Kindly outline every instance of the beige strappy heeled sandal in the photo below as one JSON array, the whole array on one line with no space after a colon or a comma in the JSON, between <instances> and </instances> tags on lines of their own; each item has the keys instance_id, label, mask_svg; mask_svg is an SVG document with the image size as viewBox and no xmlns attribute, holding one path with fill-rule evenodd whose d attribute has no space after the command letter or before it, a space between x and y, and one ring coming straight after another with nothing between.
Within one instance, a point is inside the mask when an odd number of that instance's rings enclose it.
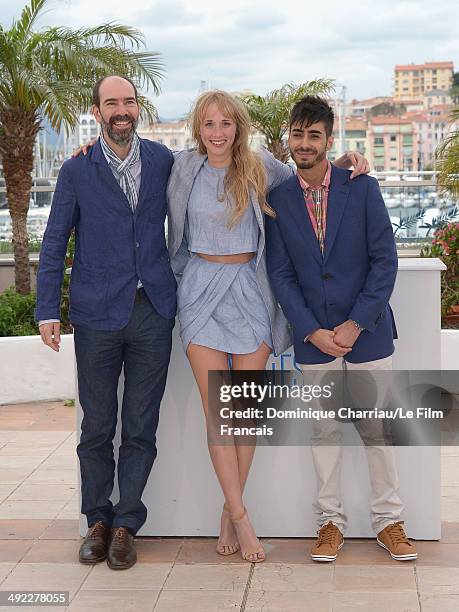
<instances>
[{"instance_id":1,"label":"beige strappy heeled sandal","mask_svg":"<svg viewBox=\"0 0 459 612\"><path fill-rule=\"evenodd\" d=\"M238 541L234 544L225 544L221 543L219 538L216 549L217 553L223 556L228 556L234 554L240 550L240 547ZM223 508L224 511L230 515L229 509L225 501Z\"/></svg>"},{"instance_id":2,"label":"beige strappy heeled sandal","mask_svg":"<svg viewBox=\"0 0 459 612\"><path fill-rule=\"evenodd\" d=\"M255 551L245 551L241 549L241 555L243 559L251 563L259 563L264 561L266 557L265 552L260 541L256 538L259 544L259 548ZM245 506L243 513L238 517L231 517L234 526L237 534L237 527L239 522L242 521L247 514Z\"/></svg>"}]
</instances>

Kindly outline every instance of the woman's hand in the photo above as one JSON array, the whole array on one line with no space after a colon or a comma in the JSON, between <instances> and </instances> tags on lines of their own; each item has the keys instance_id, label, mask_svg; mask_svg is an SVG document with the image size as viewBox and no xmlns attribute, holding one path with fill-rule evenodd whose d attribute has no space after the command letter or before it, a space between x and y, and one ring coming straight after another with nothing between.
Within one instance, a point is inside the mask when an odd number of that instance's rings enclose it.
<instances>
[{"instance_id":1,"label":"woman's hand","mask_svg":"<svg viewBox=\"0 0 459 612\"><path fill-rule=\"evenodd\" d=\"M89 148L91 148L97 141L97 139L95 139L83 145L82 145L72 153L72 157L77 157L82 152L85 156L87 153Z\"/></svg>"},{"instance_id":2,"label":"woman's hand","mask_svg":"<svg viewBox=\"0 0 459 612\"><path fill-rule=\"evenodd\" d=\"M347 169L353 167L353 171L350 177L352 179L362 174L367 174L370 170L370 166L368 161L360 152L356 151L349 151L333 162L336 166Z\"/></svg>"}]
</instances>

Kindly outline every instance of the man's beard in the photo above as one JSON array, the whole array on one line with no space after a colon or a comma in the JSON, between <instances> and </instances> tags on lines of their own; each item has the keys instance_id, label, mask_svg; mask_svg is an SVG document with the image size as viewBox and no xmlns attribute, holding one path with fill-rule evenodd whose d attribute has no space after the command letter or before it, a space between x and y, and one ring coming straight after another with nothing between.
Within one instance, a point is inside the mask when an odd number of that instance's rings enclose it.
<instances>
[{"instance_id":1,"label":"man's beard","mask_svg":"<svg viewBox=\"0 0 459 612\"><path fill-rule=\"evenodd\" d=\"M326 155L326 151L324 151L309 161L297 161L294 151L291 151L291 155L298 169L310 169L314 167L325 159ZM306 152L311 152L309 151L303 151Z\"/></svg>"},{"instance_id":2,"label":"man's beard","mask_svg":"<svg viewBox=\"0 0 459 612\"><path fill-rule=\"evenodd\" d=\"M122 146L126 146L132 142L138 123L138 119L134 119L131 115L126 114L124 115L116 115L111 117L107 123L102 116L102 130L105 136L106 135L115 143ZM129 121L130 125L121 130L114 127L114 122L120 122L123 121Z\"/></svg>"}]
</instances>

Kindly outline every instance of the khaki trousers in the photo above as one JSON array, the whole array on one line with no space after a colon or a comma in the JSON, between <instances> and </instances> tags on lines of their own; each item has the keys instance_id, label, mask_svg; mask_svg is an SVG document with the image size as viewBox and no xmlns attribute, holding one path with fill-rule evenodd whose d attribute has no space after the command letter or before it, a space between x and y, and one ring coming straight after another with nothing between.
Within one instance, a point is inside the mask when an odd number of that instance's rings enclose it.
<instances>
[{"instance_id":1,"label":"khaki trousers","mask_svg":"<svg viewBox=\"0 0 459 612\"><path fill-rule=\"evenodd\" d=\"M399 521L404 507L398 493L399 483L393 447L386 445L383 433L383 421L376 419L365 419L355 424L366 450L371 487L371 497L370 502L372 527L376 534L389 525ZM347 526L347 518L343 507L341 491L341 471L343 448L340 443L342 422L333 419L313 420L312 453L317 482L317 497L313 505L317 515L319 528L331 520L344 534ZM331 363L311 365L298 364L304 373L313 370L323 371L338 370L347 367L348 370L392 370L392 356L379 360L355 364L349 362L343 363L343 358L337 358Z\"/></svg>"}]
</instances>

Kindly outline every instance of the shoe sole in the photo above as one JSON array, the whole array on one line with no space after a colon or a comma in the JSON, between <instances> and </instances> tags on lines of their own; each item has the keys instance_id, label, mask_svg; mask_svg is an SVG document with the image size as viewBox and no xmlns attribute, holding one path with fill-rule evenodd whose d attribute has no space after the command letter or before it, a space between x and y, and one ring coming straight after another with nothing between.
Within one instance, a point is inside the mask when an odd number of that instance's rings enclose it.
<instances>
[{"instance_id":1,"label":"shoe sole","mask_svg":"<svg viewBox=\"0 0 459 612\"><path fill-rule=\"evenodd\" d=\"M135 561L127 565L120 566L118 565L113 565L108 562L108 559L107 562L107 566L112 570L123 570L128 569L132 567L136 564L137 560L137 558Z\"/></svg>"},{"instance_id":2,"label":"shoe sole","mask_svg":"<svg viewBox=\"0 0 459 612\"><path fill-rule=\"evenodd\" d=\"M94 560L84 560L80 558L79 559L79 563L83 564L92 565L105 561L107 557L105 556L102 557Z\"/></svg>"},{"instance_id":3,"label":"shoe sole","mask_svg":"<svg viewBox=\"0 0 459 612\"><path fill-rule=\"evenodd\" d=\"M311 554L312 561L313 560L319 562L331 562L336 560L337 558L337 554L334 556L317 555L313 555ZM344 544L344 540L338 547L338 552L343 546Z\"/></svg>"},{"instance_id":4,"label":"shoe sole","mask_svg":"<svg viewBox=\"0 0 459 612\"><path fill-rule=\"evenodd\" d=\"M386 545L377 539L377 544L389 552L389 553L394 560L403 561L407 561L416 560L418 556L417 553L405 555L394 555L389 549Z\"/></svg>"}]
</instances>

